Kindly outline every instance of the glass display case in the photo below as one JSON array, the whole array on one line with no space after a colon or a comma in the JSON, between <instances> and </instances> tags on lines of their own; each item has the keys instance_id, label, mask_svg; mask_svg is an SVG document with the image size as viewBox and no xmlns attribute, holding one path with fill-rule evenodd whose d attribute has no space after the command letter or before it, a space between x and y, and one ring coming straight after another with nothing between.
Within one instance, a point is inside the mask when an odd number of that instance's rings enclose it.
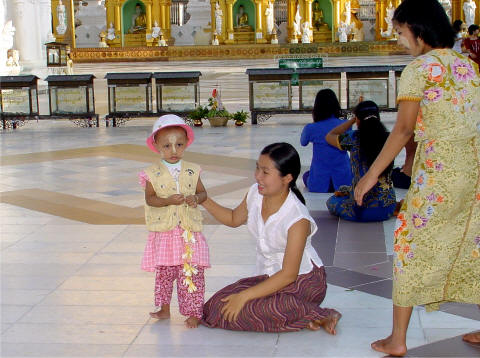
<instances>
[{"instance_id":1,"label":"glass display case","mask_svg":"<svg viewBox=\"0 0 480 358\"><path fill-rule=\"evenodd\" d=\"M6 129L9 120L12 127L15 128L18 121L23 121L26 119L33 119L39 115L38 104L38 77L31 75L25 75L21 76L0 76L0 118L2 122L3 129Z\"/></svg>"},{"instance_id":2,"label":"glass display case","mask_svg":"<svg viewBox=\"0 0 480 358\"><path fill-rule=\"evenodd\" d=\"M192 112L200 103L200 94L199 77L201 76L201 72L195 71L187 72L159 72L153 73L153 78L155 79L157 111L159 113L179 113L177 114Z\"/></svg>"},{"instance_id":3,"label":"glass display case","mask_svg":"<svg viewBox=\"0 0 480 358\"><path fill-rule=\"evenodd\" d=\"M127 119L137 117L147 117L153 115L152 82L152 73L107 73L105 77L107 79L108 93L108 108L109 112L106 118L108 127L108 122L111 118L115 127L118 118L122 118Z\"/></svg>"}]
</instances>

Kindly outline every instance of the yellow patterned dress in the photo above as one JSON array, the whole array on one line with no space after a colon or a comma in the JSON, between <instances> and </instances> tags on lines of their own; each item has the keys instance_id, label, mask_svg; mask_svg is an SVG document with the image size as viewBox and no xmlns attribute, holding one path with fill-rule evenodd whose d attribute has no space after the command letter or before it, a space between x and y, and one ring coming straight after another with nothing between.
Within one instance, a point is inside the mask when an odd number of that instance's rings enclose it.
<instances>
[{"instance_id":1,"label":"yellow patterned dress","mask_svg":"<svg viewBox=\"0 0 480 358\"><path fill-rule=\"evenodd\" d=\"M420 110L415 129L415 139L418 143L413 169L412 182L404 204L398 217L394 235L394 270L393 303L405 307L424 304L428 310L438 309L441 303L449 301L480 304L480 133L480 78L478 66L472 61L450 49L437 49L417 58L406 67L400 79L398 101L420 101Z\"/></svg>"}]
</instances>

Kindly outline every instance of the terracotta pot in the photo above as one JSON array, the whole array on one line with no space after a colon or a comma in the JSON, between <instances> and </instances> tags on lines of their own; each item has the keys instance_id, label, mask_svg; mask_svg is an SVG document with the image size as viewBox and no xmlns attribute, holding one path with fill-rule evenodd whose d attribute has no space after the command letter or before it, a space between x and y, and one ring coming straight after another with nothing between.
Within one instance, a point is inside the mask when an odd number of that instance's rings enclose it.
<instances>
[{"instance_id":1,"label":"terracotta pot","mask_svg":"<svg viewBox=\"0 0 480 358\"><path fill-rule=\"evenodd\" d=\"M229 119L228 117L213 117L208 119L210 123L210 126L215 127L226 126Z\"/></svg>"},{"instance_id":2,"label":"terracotta pot","mask_svg":"<svg viewBox=\"0 0 480 358\"><path fill-rule=\"evenodd\" d=\"M242 121L235 121L235 126L238 126L239 127L244 125L244 122Z\"/></svg>"},{"instance_id":3,"label":"terracotta pot","mask_svg":"<svg viewBox=\"0 0 480 358\"><path fill-rule=\"evenodd\" d=\"M193 122L195 127L199 127L203 126L203 124L202 120L198 119L199 120L194 120Z\"/></svg>"}]
</instances>

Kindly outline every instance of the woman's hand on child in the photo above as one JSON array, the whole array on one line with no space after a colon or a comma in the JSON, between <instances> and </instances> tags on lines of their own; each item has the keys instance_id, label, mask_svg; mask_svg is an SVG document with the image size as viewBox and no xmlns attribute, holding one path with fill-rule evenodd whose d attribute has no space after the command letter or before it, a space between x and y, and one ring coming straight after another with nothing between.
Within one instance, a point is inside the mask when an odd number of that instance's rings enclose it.
<instances>
[{"instance_id":1,"label":"woman's hand on child","mask_svg":"<svg viewBox=\"0 0 480 358\"><path fill-rule=\"evenodd\" d=\"M190 195L185 198L185 200L186 204L191 207L196 208L198 204L198 199L197 195Z\"/></svg>"},{"instance_id":2,"label":"woman's hand on child","mask_svg":"<svg viewBox=\"0 0 480 358\"><path fill-rule=\"evenodd\" d=\"M225 320L231 322L236 320L239 314L243 308L247 301L246 297L241 292L239 293L230 295L227 297L220 300L225 303L221 310L222 315Z\"/></svg>"},{"instance_id":3,"label":"woman's hand on child","mask_svg":"<svg viewBox=\"0 0 480 358\"><path fill-rule=\"evenodd\" d=\"M176 194L172 195L168 198L171 204L169 205L180 205L184 203L185 202L185 198L183 194Z\"/></svg>"}]
</instances>

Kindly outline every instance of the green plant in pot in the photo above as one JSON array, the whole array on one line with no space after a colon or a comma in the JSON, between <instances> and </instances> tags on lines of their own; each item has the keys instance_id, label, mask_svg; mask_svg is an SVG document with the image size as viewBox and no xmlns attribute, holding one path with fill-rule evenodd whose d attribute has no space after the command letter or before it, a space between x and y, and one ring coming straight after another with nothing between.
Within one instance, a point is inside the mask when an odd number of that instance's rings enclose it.
<instances>
[{"instance_id":1,"label":"green plant in pot","mask_svg":"<svg viewBox=\"0 0 480 358\"><path fill-rule=\"evenodd\" d=\"M208 107L207 105L208 111L206 117L209 121L211 126L214 127L222 126L226 126L229 119L231 119L231 114L226 110L222 107L219 95L215 88L212 92L212 96L208 100Z\"/></svg>"},{"instance_id":2,"label":"green plant in pot","mask_svg":"<svg viewBox=\"0 0 480 358\"><path fill-rule=\"evenodd\" d=\"M202 120L207 117L207 114L210 110L206 107L199 105L196 109L188 114L188 118L192 119L194 126L195 126L199 127L203 125L203 121Z\"/></svg>"},{"instance_id":3,"label":"green plant in pot","mask_svg":"<svg viewBox=\"0 0 480 358\"><path fill-rule=\"evenodd\" d=\"M243 126L244 122L245 124L248 117L248 112L241 110L236 112L232 115L232 119L235 121L235 125L238 126Z\"/></svg>"}]
</instances>

